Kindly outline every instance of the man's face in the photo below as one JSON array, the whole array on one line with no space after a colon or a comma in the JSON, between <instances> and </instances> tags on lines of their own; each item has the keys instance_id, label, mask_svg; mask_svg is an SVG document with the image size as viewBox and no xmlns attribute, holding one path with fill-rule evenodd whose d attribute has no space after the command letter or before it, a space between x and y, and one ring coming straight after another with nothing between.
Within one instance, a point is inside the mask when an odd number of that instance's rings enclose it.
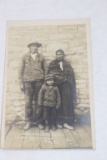
<instances>
[{"instance_id":1,"label":"man's face","mask_svg":"<svg viewBox=\"0 0 107 160\"><path fill-rule=\"evenodd\" d=\"M64 59L64 54L63 56L62 52L57 52L56 56L57 60L58 60L60 61Z\"/></svg>"},{"instance_id":2,"label":"man's face","mask_svg":"<svg viewBox=\"0 0 107 160\"><path fill-rule=\"evenodd\" d=\"M38 48L34 45L33 47L33 44L30 48L31 53L37 53L38 52Z\"/></svg>"}]
</instances>

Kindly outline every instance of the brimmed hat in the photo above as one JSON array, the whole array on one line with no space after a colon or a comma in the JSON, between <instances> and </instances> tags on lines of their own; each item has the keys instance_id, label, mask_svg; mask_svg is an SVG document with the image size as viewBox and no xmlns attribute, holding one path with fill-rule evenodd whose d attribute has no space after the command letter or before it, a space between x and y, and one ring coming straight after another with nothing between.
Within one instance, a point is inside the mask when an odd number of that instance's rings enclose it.
<instances>
[{"instance_id":1,"label":"brimmed hat","mask_svg":"<svg viewBox=\"0 0 107 160\"><path fill-rule=\"evenodd\" d=\"M29 44L28 43L27 47L35 46L39 48L40 46L41 48L42 44L37 42L34 42Z\"/></svg>"},{"instance_id":2,"label":"brimmed hat","mask_svg":"<svg viewBox=\"0 0 107 160\"><path fill-rule=\"evenodd\" d=\"M54 78L53 74L47 74L45 77L45 81L49 80L50 79L54 79Z\"/></svg>"}]
</instances>

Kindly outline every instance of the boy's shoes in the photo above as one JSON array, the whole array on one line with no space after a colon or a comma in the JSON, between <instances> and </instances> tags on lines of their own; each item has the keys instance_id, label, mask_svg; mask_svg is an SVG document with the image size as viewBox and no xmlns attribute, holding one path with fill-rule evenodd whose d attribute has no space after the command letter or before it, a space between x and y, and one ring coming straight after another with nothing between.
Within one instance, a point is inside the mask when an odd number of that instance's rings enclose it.
<instances>
[{"instance_id":1,"label":"boy's shoes","mask_svg":"<svg viewBox=\"0 0 107 160\"><path fill-rule=\"evenodd\" d=\"M44 126L42 124L38 124L39 129L42 130L44 129Z\"/></svg>"},{"instance_id":2,"label":"boy's shoes","mask_svg":"<svg viewBox=\"0 0 107 160\"><path fill-rule=\"evenodd\" d=\"M65 123L63 126L68 129L72 130L75 129L71 126Z\"/></svg>"},{"instance_id":3,"label":"boy's shoes","mask_svg":"<svg viewBox=\"0 0 107 160\"><path fill-rule=\"evenodd\" d=\"M54 131L57 129L55 125L53 125L52 128L53 132Z\"/></svg>"},{"instance_id":4,"label":"boy's shoes","mask_svg":"<svg viewBox=\"0 0 107 160\"><path fill-rule=\"evenodd\" d=\"M31 123L27 123L23 129L26 130L27 130L31 127Z\"/></svg>"},{"instance_id":5,"label":"boy's shoes","mask_svg":"<svg viewBox=\"0 0 107 160\"><path fill-rule=\"evenodd\" d=\"M49 132L49 126L46 126L45 129L46 132Z\"/></svg>"},{"instance_id":6,"label":"boy's shoes","mask_svg":"<svg viewBox=\"0 0 107 160\"><path fill-rule=\"evenodd\" d=\"M32 122L32 126L37 126L37 123L36 122Z\"/></svg>"},{"instance_id":7,"label":"boy's shoes","mask_svg":"<svg viewBox=\"0 0 107 160\"><path fill-rule=\"evenodd\" d=\"M60 124L57 124L57 128L62 129L64 127Z\"/></svg>"}]
</instances>

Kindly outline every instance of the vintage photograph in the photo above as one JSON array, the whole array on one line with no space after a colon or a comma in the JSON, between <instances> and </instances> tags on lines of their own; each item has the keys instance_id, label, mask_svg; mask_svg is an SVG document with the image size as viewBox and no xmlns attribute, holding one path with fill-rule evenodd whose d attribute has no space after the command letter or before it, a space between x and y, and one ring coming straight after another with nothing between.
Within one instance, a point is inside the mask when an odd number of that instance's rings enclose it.
<instances>
[{"instance_id":1,"label":"vintage photograph","mask_svg":"<svg viewBox=\"0 0 107 160\"><path fill-rule=\"evenodd\" d=\"M26 21L8 21L7 26L7 31L6 54L5 65L3 99L2 129L1 138L1 147L5 149L94 149L95 147L94 129L93 102L92 79L91 59L90 30L90 21L86 18L81 20L48 20Z\"/></svg>"}]
</instances>

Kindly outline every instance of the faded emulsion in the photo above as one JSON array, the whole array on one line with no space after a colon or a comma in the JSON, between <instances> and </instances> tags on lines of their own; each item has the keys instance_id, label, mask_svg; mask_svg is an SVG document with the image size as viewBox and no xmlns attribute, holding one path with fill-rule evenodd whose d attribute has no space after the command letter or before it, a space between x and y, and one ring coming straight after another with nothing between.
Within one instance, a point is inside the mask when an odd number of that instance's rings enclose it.
<instances>
[{"instance_id":1,"label":"faded emulsion","mask_svg":"<svg viewBox=\"0 0 107 160\"><path fill-rule=\"evenodd\" d=\"M72 23L68 25L65 20L64 24L59 24L37 25L35 22L35 25L23 24L23 22L17 22L17 24L9 22L7 44L8 50L6 75L5 106L5 119L4 130L5 134L4 143L4 148L9 149L48 149L63 148L92 149L93 147L92 135L91 112L89 76L88 51L87 30L87 23Z\"/></svg>"}]
</instances>

